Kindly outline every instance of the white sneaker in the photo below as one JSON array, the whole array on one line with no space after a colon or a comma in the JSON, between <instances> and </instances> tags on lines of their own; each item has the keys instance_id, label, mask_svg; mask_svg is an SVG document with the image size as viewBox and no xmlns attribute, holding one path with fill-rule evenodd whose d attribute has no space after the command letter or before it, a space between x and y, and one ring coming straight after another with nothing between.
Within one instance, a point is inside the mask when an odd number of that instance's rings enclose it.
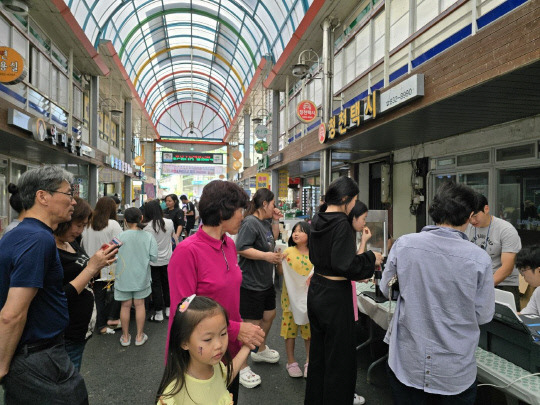
<instances>
[{"instance_id":1,"label":"white sneaker","mask_svg":"<svg viewBox=\"0 0 540 405\"><path fill-rule=\"evenodd\" d=\"M279 361L280 357L279 353L276 351L266 346L266 348L264 351L260 351L256 353L255 352L251 352L251 359L256 362L278 363L277 362Z\"/></svg>"},{"instance_id":2,"label":"white sneaker","mask_svg":"<svg viewBox=\"0 0 540 405\"><path fill-rule=\"evenodd\" d=\"M162 322L164 319L163 315L163 311L161 309L160 311L156 311L154 316L154 320L158 322Z\"/></svg>"},{"instance_id":3,"label":"white sneaker","mask_svg":"<svg viewBox=\"0 0 540 405\"><path fill-rule=\"evenodd\" d=\"M354 396L353 405L361 405L365 404L365 398L355 393Z\"/></svg>"},{"instance_id":4,"label":"white sneaker","mask_svg":"<svg viewBox=\"0 0 540 405\"><path fill-rule=\"evenodd\" d=\"M254 373L249 366L241 370L240 371L239 376L239 381L242 386L249 389L253 388L261 384L261 380L260 376Z\"/></svg>"},{"instance_id":5,"label":"white sneaker","mask_svg":"<svg viewBox=\"0 0 540 405\"><path fill-rule=\"evenodd\" d=\"M169 318L170 314L170 307L166 307L165 310L165 314L166 318Z\"/></svg>"}]
</instances>

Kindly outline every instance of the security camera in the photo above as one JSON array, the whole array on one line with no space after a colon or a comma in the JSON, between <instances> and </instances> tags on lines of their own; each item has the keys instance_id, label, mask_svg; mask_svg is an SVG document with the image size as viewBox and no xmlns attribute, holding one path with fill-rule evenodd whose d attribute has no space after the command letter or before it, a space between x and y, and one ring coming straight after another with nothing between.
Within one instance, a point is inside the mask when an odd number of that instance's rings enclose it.
<instances>
[{"instance_id":1,"label":"security camera","mask_svg":"<svg viewBox=\"0 0 540 405\"><path fill-rule=\"evenodd\" d=\"M307 74L309 70L309 66L305 64L300 64L302 63L293 65L292 70L292 72L293 76L301 78L304 78Z\"/></svg>"}]
</instances>

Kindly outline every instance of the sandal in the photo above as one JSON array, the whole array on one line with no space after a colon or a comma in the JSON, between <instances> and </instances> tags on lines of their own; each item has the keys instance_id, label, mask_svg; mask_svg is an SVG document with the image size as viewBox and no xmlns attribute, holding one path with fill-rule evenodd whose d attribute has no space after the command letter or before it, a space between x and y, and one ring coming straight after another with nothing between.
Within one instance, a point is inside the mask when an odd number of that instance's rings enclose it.
<instances>
[{"instance_id":1,"label":"sandal","mask_svg":"<svg viewBox=\"0 0 540 405\"><path fill-rule=\"evenodd\" d=\"M239 372L239 381L242 386L250 389L255 387L261 384L261 380L260 376L254 373L248 365L247 367L246 367Z\"/></svg>"},{"instance_id":2,"label":"sandal","mask_svg":"<svg viewBox=\"0 0 540 405\"><path fill-rule=\"evenodd\" d=\"M141 346L145 344L148 339L148 337L144 332L141 340L135 340L135 346Z\"/></svg>"},{"instance_id":3,"label":"sandal","mask_svg":"<svg viewBox=\"0 0 540 405\"><path fill-rule=\"evenodd\" d=\"M115 330L107 326L104 330L102 329L98 332L102 335L110 335L115 334Z\"/></svg>"},{"instance_id":4,"label":"sandal","mask_svg":"<svg viewBox=\"0 0 540 405\"><path fill-rule=\"evenodd\" d=\"M120 344L124 347L130 346L131 342L131 335L128 335L128 337L127 341L125 340L123 334L120 338Z\"/></svg>"},{"instance_id":5,"label":"sandal","mask_svg":"<svg viewBox=\"0 0 540 405\"><path fill-rule=\"evenodd\" d=\"M107 327L111 329L116 330L121 329L122 325L121 326L121 321L117 321L119 322L115 324L108 324Z\"/></svg>"},{"instance_id":6,"label":"sandal","mask_svg":"<svg viewBox=\"0 0 540 405\"><path fill-rule=\"evenodd\" d=\"M305 363L304 368L304 378L307 378L308 372L308 364L310 363Z\"/></svg>"},{"instance_id":7,"label":"sandal","mask_svg":"<svg viewBox=\"0 0 540 405\"><path fill-rule=\"evenodd\" d=\"M287 363L286 368L290 377L296 378L304 376L297 362L293 362L295 363L288 364Z\"/></svg>"}]
</instances>

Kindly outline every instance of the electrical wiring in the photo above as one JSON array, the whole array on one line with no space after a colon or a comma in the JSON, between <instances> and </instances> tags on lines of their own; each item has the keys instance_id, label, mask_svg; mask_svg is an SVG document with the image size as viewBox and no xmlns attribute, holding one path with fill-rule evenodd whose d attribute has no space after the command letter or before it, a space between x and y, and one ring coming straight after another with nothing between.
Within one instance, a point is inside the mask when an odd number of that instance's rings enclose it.
<instances>
[{"instance_id":1,"label":"electrical wiring","mask_svg":"<svg viewBox=\"0 0 540 405\"><path fill-rule=\"evenodd\" d=\"M504 389L509 387L519 381L523 379L535 376L540 376L540 373L535 373L533 374L525 375L521 377L520 377L506 385L502 386L500 386L493 384L489 384L485 383L481 384L478 384L477 387L485 386L489 386L500 389Z\"/></svg>"}]
</instances>

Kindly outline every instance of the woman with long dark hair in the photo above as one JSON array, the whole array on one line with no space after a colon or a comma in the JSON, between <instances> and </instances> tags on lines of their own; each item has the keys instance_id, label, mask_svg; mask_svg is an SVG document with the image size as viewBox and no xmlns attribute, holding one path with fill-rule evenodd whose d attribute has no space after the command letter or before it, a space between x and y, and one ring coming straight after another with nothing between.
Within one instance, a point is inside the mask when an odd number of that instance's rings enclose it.
<instances>
[{"instance_id":1,"label":"woman with long dark hair","mask_svg":"<svg viewBox=\"0 0 540 405\"><path fill-rule=\"evenodd\" d=\"M172 308L177 308L182 298L195 294L212 298L225 308L229 316L228 339L228 348L234 358L243 344L253 349L263 342L264 331L258 326L242 321L239 310L240 302L240 287L242 279L242 271L238 265L236 248L233 241L227 234L234 235L238 232L242 219L243 209L247 206L248 196L237 184L226 181L216 180L207 184L203 189L199 204L200 216L203 224L195 234L181 243L174 252L168 266L168 270ZM237 376L228 388L234 397L234 403L238 403L239 380ZM169 331L171 332L174 316L169 317Z\"/></svg>"},{"instance_id":2,"label":"woman with long dark hair","mask_svg":"<svg viewBox=\"0 0 540 405\"><path fill-rule=\"evenodd\" d=\"M236 248L240 257L239 264L243 274L242 285L240 291L240 314L245 321L260 326L267 336L276 314L276 294L274 286L274 265L281 263L282 257L282 252L274 252L276 240L279 234L279 219L283 215L275 206L274 194L268 188L261 188L254 194L241 225L236 242ZM259 348L257 353L251 353L252 360L259 362L277 363L280 357L278 352L269 348L265 341ZM253 372L246 362L240 372L240 383L247 388L253 388L261 383L261 377Z\"/></svg>"},{"instance_id":3,"label":"woman with long dark hair","mask_svg":"<svg viewBox=\"0 0 540 405\"><path fill-rule=\"evenodd\" d=\"M183 210L179 206L180 202L176 194L170 194L165 197L165 202L167 209L163 213L165 218L167 218L173 221L174 229L174 237L175 245L177 245L181 239L181 235L185 224L184 221L184 214Z\"/></svg>"},{"instance_id":4,"label":"woman with long dark hair","mask_svg":"<svg viewBox=\"0 0 540 405\"><path fill-rule=\"evenodd\" d=\"M380 264L382 257L380 253L369 251L358 255L355 243L353 230L348 220L348 215L355 204L359 190L355 181L343 175L332 182L326 191L324 204L312 220L309 247L310 260L314 267L314 274L311 280L308 292L308 313L311 329L311 341L305 401L306 405L352 404L355 396L356 370L355 335L351 280L362 280L372 276L376 265Z\"/></svg>"},{"instance_id":5,"label":"woman with long dark hair","mask_svg":"<svg viewBox=\"0 0 540 405\"><path fill-rule=\"evenodd\" d=\"M165 307L165 316L169 318L170 302L169 285L167 271L167 267L172 254L172 238L174 235L174 225L172 220L164 217L158 200L154 200L145 204L145 221L149 221L144 230L155 237L158 247L158 257L156 262L150 262L152 282L152 300L155 313L150 318L151 321L162 322L164 318L163 311Z\"/></svg>"},{"instance_id":6,"label":"woman with long dark hair","mask_svg":"<svg viewBox=\"0 0 540 405\"><path fill-rule=\"evenodd\" d=\"M76 203L70 221L59 224L54 233L56 243L61 263L64 271L63 288L67 299L69 316L69 323L64 333L66 350L76 369L80 371L83 352L87 341L92 335L96 319L96 313L94 295L89 284L92 278L99 274L102 268L113 263L118 249L114 245L104 250L99 250L90 258L76 240L88 224L92 214L91 208L87 202L78 197L74 197Z\"/></svg>"},{"instance_id":7,"label":"woman with long dark hair","mask_svg":"<svg viewBox=\"0 0 540 405\"><path fill-rule=\"evenodd\" d=\"M117 221L117 209L115 201L110 197L106 196L100 198L97 202L90 223L83 231L82 236L82 246L89 255L94 255L105 244L109 244L110 241L121 233L122 229ZM114 300L114 292L113 288L114 278L114 264L103 268L94 283L94 292L96 301L97 315L96 326L101 334L114 334L114 330L121 327L119 318L120 314L120 304Z\"/></svg>"}]
</instances>

